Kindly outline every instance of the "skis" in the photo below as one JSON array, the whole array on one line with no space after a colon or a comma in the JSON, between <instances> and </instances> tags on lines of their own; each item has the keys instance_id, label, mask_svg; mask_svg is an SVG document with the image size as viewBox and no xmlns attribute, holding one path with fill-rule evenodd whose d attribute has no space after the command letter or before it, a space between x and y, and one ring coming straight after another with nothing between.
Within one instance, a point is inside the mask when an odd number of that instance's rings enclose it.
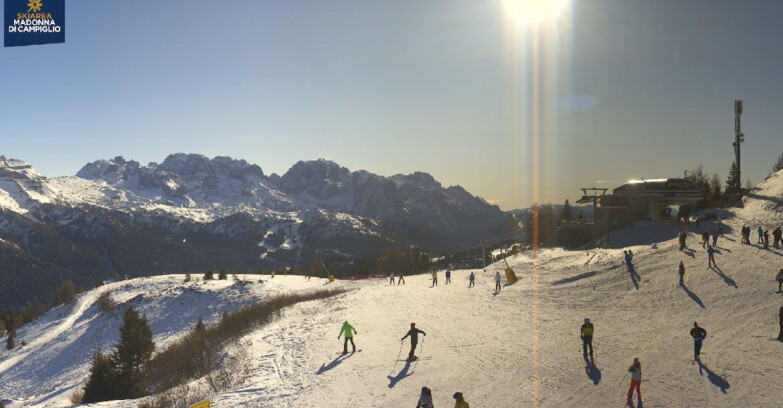
<instances>
[{"instance_id":1,"label":"skis","mask_svg":"<svg viewBox=\"0 0 783 408\"><path fill-rule=\"evenodd\" d=\"M431 357L416 357L418 358L410 359L400 359L395 361L406 362L414 362L420 360L430 360L433 358Z\"/></svg>"},{"instance_id":2,"label":"skis","mask_svg":"<svg viewBox=\"0 0 783 408\"><path fill-rule=\"evenodd\" d=\"M345 353L339 352L335 354L342 355L347 355L357 353L362 351L362 349L358 349L349 353Z\"/></svg>"}]
</instances>

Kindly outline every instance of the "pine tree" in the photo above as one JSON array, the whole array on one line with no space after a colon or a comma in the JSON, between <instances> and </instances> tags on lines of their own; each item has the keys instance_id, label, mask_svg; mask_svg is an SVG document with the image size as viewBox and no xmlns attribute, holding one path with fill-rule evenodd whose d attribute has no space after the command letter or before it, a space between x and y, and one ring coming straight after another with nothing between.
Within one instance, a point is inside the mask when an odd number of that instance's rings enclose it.
<instances>
[{"instance_id":1,"label":"pine tree","mask_svg":"<svg viewBox=\"0 0 783 408\"><path fill-rule=\"evenodd\" d=\"M739 171L737 167L736 162L732 162L727 179L726 180L726 184L725 193L729 194L730 193L737 193L737 186L740 184L739 180L740 174L739 176Z\"/></svg>"},{"instance_id":2,"label":"pine tree","mask_svg":"<svg viewBox=\"0 0 783 408\"><path fill-rule=\"evenodd\" d=\"M717 201L721 200L721 183L720 178L717 174L713 174L711 178L710 177L710 182L712 194L712 200Z\"/></svg>"},{"instance_id":3,"label":"pine tree","mask_svg":"<svg viewBox=\"0 0 783 408\"><path fill-rule=\"evenodd\" d=\"M199 318L194 330L197 332L202 332L206 331L206 327L201 318Z\"/></svg>"},{"instance_id":4,"label":"pine tree","mask_svg":"<svg viewBox=\"0 0 783 408\"><path fill-rule=\"evenodd\" d=\"M84 389L83 403L90 403L118 399L117 384L117 372L110 354L96 351L93 355L89 378Z\"/></svg>"},{"instance_id":5,"label":"pine tree","mask_svg":"<svg viewBox=\"0 0 783 408\"><path fill-rule=\"evenodd\" d=\"M213 280L214 278L214 277L213 273L211 269L209 269L205 272L204 276L204 280Z\"/></svg>"},{"instance_id":6,"label":"pine tree","mask_svg":"<svg viewBox=\"0 0 783 408\"><path fill-rule=\"evenodd\" d=\"M6 345L7 350L11 350L15 347L15 343L14 340L17 334L16 329L15 327L12 327L9 334L7 338Z\"/></svg>"},{"instance_id":7,"label":"pine tree","mask_svg":"<svg viewBox=\"0 0 783 408\"><path fill-rule=\"evenodd\" d=\"M185 282L190 282L192 279L191 274L189 273L187 273L185 277Z\"/></svg>"},{"instance_id":8,"label":"pine tree","mask_svg":"<svg viewBox=\"0 0 783 408\"><path fill-rule=\"evenodd\" d=\"M136 398L146 395L147 376L145 370L154 349L151 331L145 315L141 317L133 307L129 306L123 316L123 325L120 329L120 341L112 357L117 368L118 376L119 398Z\"/></svg>"},{"instance_id":9,"label":"pine tree","mask_svg":"<svg viewBox=\"0 0 783 408\"><path fill-rule=\"evenodd\" d=\"M219 273L219 275L218 279L221 280L226 280L227 278L227 274L225 270L226 269L221 269Z\"/></svg>"},{"instance_id":10,"label":"pine tree","mask_svg":"<svg viewBox=\"0 0 783 408\"><path fill-rule=\"evenodd\" d=\"M772 168L771 172L773 173L783 170L783 153L781 153L780 157L779 155L775 164Z\"/></svg>"},{"instance_id":11,"label":"pine tree","mask_svg":"<svg viewBox=\"0 0 783 408\"><path fill-rule=\"evenodd\" d=\"M562 221L571 221L573 216L573 211L568 199L566 199L562 209L561 218Z\"/></svg>"}]
</instances>

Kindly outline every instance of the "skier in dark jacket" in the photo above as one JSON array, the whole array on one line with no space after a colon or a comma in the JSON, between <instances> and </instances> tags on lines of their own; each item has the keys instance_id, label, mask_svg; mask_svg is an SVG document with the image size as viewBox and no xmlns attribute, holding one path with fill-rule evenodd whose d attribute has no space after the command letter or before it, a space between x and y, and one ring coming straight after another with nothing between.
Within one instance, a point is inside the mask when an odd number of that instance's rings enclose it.
<instances>
[{"instance_id":1,"label":"skier in dark jacket","mask_svg":"<svg viewBox=\"0 0 783 408\"><path fill-rule=\"evenodd\" d=\"M700 353L702 346L702 341L706 338L707 334L706 330L698 326L698 322L694 322L694 327L690 330L690 334L694 339L694 361L700 360Z\"/></svg>"},{"instance_id":2,"label":"skier in dark jacket","mask_svg":"<svg viewBox=\"0 0 783 408\"><path fill-rule=\"evenodd\" d=\"M469 288L475 286L475 275L473 271L471 271L469 277Z\"/></svg>"},{"instance_id":3,"label":"skier in dark jacket","mask_svg":"<svg viewBox=\"0 0 783 408\"><path fill-rule=\"evenodd\" d=\"M757 239L757 244L762 244L763 242L763 231L761 227L760 226L757 230L758 240Z\"/></svg>"},{"instance_id":4,"label":"skier in dark jacket","mask_svg":"<svg viewBox=\"0 0 783 408\"><path fill-rule=\"evenodd\" d=\"M775 248L779 248L779 243L781 243L781 232L782 232L780 227L777 227L772 233L774 239L773 241L773 245Z\"/></svg>"},{"instance_id":5,"label":"skier in dark jacket","mask_svg":"<svg viewBox=\"0 0 783 408\"><path fill-rule=\"evenodd\" d=\"M779 325L780 327L778 339L779 341L783 341L783 307L780 307L779 316Z\"/></svg>"},{"instance_id":6,"label":"skier in dark jacket","mask_svg":"<svg viewBox=\"0 0 783 408\"><path fill-rule=\"evenodd\" d=\"M450 269L447 269L445 273L445 284L447 284L451 283L451 273Z\"/></svg>"},{"instance_id":7,"label":"skier in dark jacket","mask_svg":"<svg viewBox=\"0 0 783 408\"><path fill-rule=\"evenodd\" d=\"M681 232L679 235L679 245L680 243L679 251L684 251L684 250L686 246L686 241L687 235L685 232Z\"/></svg>"},{"instance_id":8,"label":"skier in dark jacket","mask_svg":"<svg viewBox=\"0 0 783 408\"><path fill-rule=\"evenodd\" d=\"M702 245L705 249L709 241L709 233L705 232L703 232L702 235Z\"/></svg>"},{"instance_id":9,"label":"skier in dark jacket","mask_svg":"<svg viewBox=\"0 0 783 408\"><path fill-rule=\"evenodd\" d=\"M769 249L769 231L767 230L765 230L763 234L763 241L764 247L765 249Z\"/></svg>"},{"instance_id":10,"label":"skier in dark jacket","mask_svg":"<svg viewBox=\"0 0 783 408\"><path fill-rule=\"evenodd\" d=\"M779 288L778 290L779 294L782 290L783 286L783 267L778 273L776 277L776 281L777 280L779 284Z\"/></svg>"},{"instance_id":11,"label":"skier in dark jacket","mask_svg":"<svg viewBox=\"0 0 783 408\"><path fill-rule=\"evenodd\" d=\"M409 353L408 360L414 360L418 358L414 353L418 343L418 334L420 333L426 336L425 332L416 328L415 323L411 323L411 328L403 338L401 338L401 341L410 336L411 340L411 348Z\"/></svg>"},{"instance_id":12,"label":"skier in dark jacket","mask_svg":"<svg viewBox=\"0 0 783 408\"><path fill-rule=\"evenodd\" d=\"M421 393L416 408L434 408L432 397L432 391L427 387L422 387Z\"/></svg>"},{"instance_id":13,"label":"skier in dark jacket","mask_svg":"<svg viewBox=\"0 0 783 408\"><path fill-rule=\"evenodd\" d=\"M684 263L681 261L679 265L678 271L679 275L679 286L685 286L684 284L684 280L685 270Z\"/></svg>"},{"instance_id":14,"label":"skier in dark jacket","mask_svg":"<svg viewBox=\"0 0 783 408\"><path fill-rule=\"evenodd\" d=\"M594 361L593 352L593 347L592 342L594 331L594 327L589 318L585 318L583 324L580 329L580 336L583 343L583 354L588 356L588 346L589 348L589 356L591 361Z\"/></svg>"}]
</instances>

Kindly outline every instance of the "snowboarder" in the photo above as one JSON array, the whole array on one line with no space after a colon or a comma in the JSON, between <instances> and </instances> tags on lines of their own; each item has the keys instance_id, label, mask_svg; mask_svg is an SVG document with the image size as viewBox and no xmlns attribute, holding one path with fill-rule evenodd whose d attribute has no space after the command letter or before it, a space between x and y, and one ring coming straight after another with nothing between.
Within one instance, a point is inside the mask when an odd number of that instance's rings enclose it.
<instances>
[{"instance_id":1,"label":"snowboarder","mask_svg":"<svg viewBox=\"0 0 783 408\"><path fill-rule=\"evenodd\" d=\"M415 323L411 323L411 329L407 333L401 340L402 342L406 338L410 336L411 340L411 349L409 353L408 359L409 361L417 359L418 357L414 355L414 353L418 343L418 334L421 333L426 337L426 333L424 331L420 330L415 327Z\"/></svg>"},{"instance_id":2,"label":"snowboarder","mask_svg":"<svg viewBox=\"0 0 783 408\"><path fill-rule=\"evenodd\" d=\"M501 276L499 272L500 271L497 271L495 277L495 283L496 281L495 289L495 293L500 293L501 291Z\"/></svg>"},{"instance_id":3,"label":"snowboarder","mask_svg":"<svg viewBox=\"0 0 783 408\"><path fill-rule=\"evenodd\" d=\"M778 339L779 341L783 341L783 307L780 307L779 316L779 326L780 326Z\"/></svg>"},{"instance_id":4,"label":"snowboarder","mask_svg":"<svg viewBox=\"0 0 783 408\"><path fill-rule=\"evenodd\" d=\"M680 243L679 251L684 251L684 250L686 246L686 241L687 235L685 232L681 232L679 235L679 245Z\"/></svg>"},{"instance_id":5,"label":"snowboarder","mask_svg":"<svg viewBox=\"0 0 783 408\"><path fill-rule=\"evenodd\" d=\"M471 271L469 277L469 288L475 286L475 275L473 271Z\"/></svg>"},{"instance_id":6,"label":"snowboarder","mask_svg":"<svg viewBox=\"0 0 783 408\"><path fill-rule=\"evenodd\" d=\"M759 227L757 231L758 237L757 244L762 244L763 242L763 231L761 227Z\"/></svg>"},{"instance_id":7,"label":"snowboarder","mask_svg":"<svg viewBox=\"0 0 783 408\"><path fill-rule=\"evenodd\" d=\"M589 348L589 356L591 361L594 361L594 358L592 340L594 331L594 327L589 318L585 318L580 330L580 336L583 343L583 355L588 355L588 346Z\"/></svg>"},{"instance_id":8,"label":"snowboarder","mask_svg":"<svg viewBox=\"0 0 783 408\"><path fill-rule=\"evenodd\" d=\"M404 275L402 271L400 271L398 275L398 280L397 285L399 286L400 283L405 284L404 277Z\"/></svg>"},{"instance_id":9,"label":"snowboarder","mask_svg":"<svg viewBox=\"0 0 783 408\"><path fill-rule=\"evenodd\" d=\"M447 269L445 273L445 284L449 284L451 281L451 273L450 269Z\"/></svg>"},{"instance_id":10,"label":"snowboarder","mask_svg":"<svg viewBox=\"0 0 783 408\"><path fill-rule=\"evenodd\" d=\"M723 224L721 219L719 217L718 222L718 232L722 238L724 236L723 231Z\"/></svg>"},{"instance_id":11,"label":"snowboarder","mask_svg":"<svg viewBox=\"0 0 783 408\"><path fill-rule=\"evenodd\" d=\"M714 257L715 250L712 246L708 246L707 252L708 256L708 266L709 268L716 267L716 265Z\"/></svg>"},{"instance_id":12,"label":"snowboarder","mask_svg":"<svg viewBox=\"0 0 783 408\"><path fill-rule=\"evenodd\" d=\"M702 245L705 249L709 241L709 235L707 232L703 232L702 235Z\"/></svg>"},{"instance_id":13,"label":"snowboarder","mask_svg":"<svg viewBox=\"0 0 783 408\"><path fill-rule=\"evenodd\" d=\"M685 286L684 284L684 280L685 270L684 263L681 261L679 265L679 286Z\"/></svg>"},{"instance_id":14,"label":"snowboarder","mask_svg":"<svg viewBox=\"0 0 783 408\"><path fill-rule=\"evenodd\" d=\"M769 249L769 231L767 230L765 230L763 234L763 237L764 249Z\"/></svg>"},{"instance_id":15,"label":"snowboarder","mask_svg":"<svg viewBox=\"0 0 783 408\"><path fill-rule=\"evenodd\" d=\"M431 287L433 286L437 286L437 273L435 269L433 269L431 275L432 273L432 283Z\"/></svg>"},{"instance_id":16,"label":"snowboarder","mask_svg":"<svg viewBox=\"0 0 783 408\"><path fill-rule=\"evenodd\" d=\"M469 408L469 406L468 402L464 400L463 394L460 392L456 392L453 396L453 397L456 401L455 406L455 408Z\"/></svg>"},{"instance_id":17,"label":"snowboarder","mask_svg":"<svg viewBox=\"0 0 783 408\"><path fill-rule=\"evenodd\" d=\"M421 394L417 404L416 408L434 408L431 390L427 387L422 387Z\"/></svg>"},{"instance_id":18,"label":"snowboarder","mask_svg":"<svg viewBox=\"0 0 783 408\"><path fill-rule=\"evenodd\" d=\"M390 280L390 285L394 285L395 283L395 277L393 272L390 272L390 276L389 274Z\"/></svg>"},{"instance_id":19,"label":"snowboarder","mask_svg":"<svg viewBox=\"0 0 783 408\"><path fill-rule=\"evenodd\" d=\"M700 353L702 346L702 341L706 338L707 334L706 330L701 327L699 327L697 322L694 322L694 327L690 330L690 334L694 339L694 362L700 360Z\"/></svg>"},{"instance_id":20,"label":"snowboarder","mask_svg":"<svg viewBox=\"0 0 783 408\"><path fill-rule=\"evenodd\" d=\"M631 374L631 382L630 387L627 394L627 401L630 406L633 394L635 387L636 391L639 404L642 402L642 396L640 388L641 384L642 378L641 364L638 358L635 358L632 365L627 369Z\"/></svg>"},{"instance_id":21,"label":"snowboarder","mask_svg":"<svg viewBox=\"0 0 783 408\"><path fill-rule=\"evenodd\" d=\"M717 242L719 234L717 230L713 232L713 236L712 245L713 247L717 247Z\"/></svg>"},{"instance_id":22,"label":"snowboarder","mask_svg":"<svg viewBox=\"0 0 783 408\"><path fill-rule=\"evenodd\" d=\"M352 325L350 325L348 321L345 321L342 327L338 336L338 341L341 336L345 337L344 338L344 346L343 355L347 354L347 345L350 340L352 347L352 353L356 352L356 348L353 339L353 335L358 333Z\"/></svg>"},{"instance_id":23,"label":"snowboarder","mask_svg":"<svg viewBox=\"0 0 783 408\"><path fill-rule=\"evenodd\" d=\"M779 285L778 293L780 293L782 291L783 285L783 267L778 273L776 279L778 281Z\"/></svg>"}]
</instances>

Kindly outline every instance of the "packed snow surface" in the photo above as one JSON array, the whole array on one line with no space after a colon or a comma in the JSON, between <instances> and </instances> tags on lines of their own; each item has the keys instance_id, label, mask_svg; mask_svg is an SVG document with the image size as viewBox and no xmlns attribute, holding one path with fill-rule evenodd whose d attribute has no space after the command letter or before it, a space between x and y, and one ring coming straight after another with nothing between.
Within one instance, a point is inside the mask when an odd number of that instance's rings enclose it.
<instances>
[{"instance_id":1,"label":"packed snow surface","mask_svg":"<svg viewBox=\"0 0 783 408\"><path fill-rule=\"evenodd\" d=\"M642 393L647 407L780 407L783 343L777 341L777 316L783 300L774 278L783 263L783 250L740 244L739 230L744 224L772 229L780 214L779 193L773 193L783 181L778 174L755 189L743 208L727 214L725 236L718 238L717 268L708 268L706 252L696 240L701 231L714 231L715 224L703 222L698 230L689 231L686 251L679 252L676 238L629 247L634 253L635 272L630 272L623 263L622 248L575 251L552 249L517 254L507 260L521 280L493 295L495 273L505 268L503 261L476 271L477 286L468 289L467 270L454 271L452 284L446 285L443 271L438 271L439 285L431 288L430 274L407 276L405 285L389 285L388 279L327 282L298 276L248 276L253 283L242 285L227 281L184 283L182 274L111 283L82 295L73 305L57 308L20 330L17 340L28 344L0 354L0 383L7 406L70 407L69 394L86 382L91 350L116 342L122 312L101 313L95 303L101 292L110 291L117 302L133 305L149 317L156 345L160 349L192 327L200 316L208 323L216 322L221 313L274 294L333 286L356 289L332 299L302 303L285 310L281 318L248 334L238 342L247 353L248 372L240 385L210 396L215 407L414 407L422 385L432 388L436 407L453 406L452 394L460 390L472 407L589 407L624 406L629 380L627 369L636 356L641 360L643 374ZM596 367L585 364L578 329L587 316L595 323ZM419 343L419 361L404 362L410 341L400 341L412 322L428 334ZM355 339L360 352L343 357L339 329L345 319L359 331ZM699 364L693 364L693 342L689 334L695 320L708 331ZM644 230L633 227L615 233L612 242L629 241ZM677 265L682 261L686 267L685 288L677 287ZM102 402L101 407L135 407L139 401Z\"/></svg>"}]
</instances>

